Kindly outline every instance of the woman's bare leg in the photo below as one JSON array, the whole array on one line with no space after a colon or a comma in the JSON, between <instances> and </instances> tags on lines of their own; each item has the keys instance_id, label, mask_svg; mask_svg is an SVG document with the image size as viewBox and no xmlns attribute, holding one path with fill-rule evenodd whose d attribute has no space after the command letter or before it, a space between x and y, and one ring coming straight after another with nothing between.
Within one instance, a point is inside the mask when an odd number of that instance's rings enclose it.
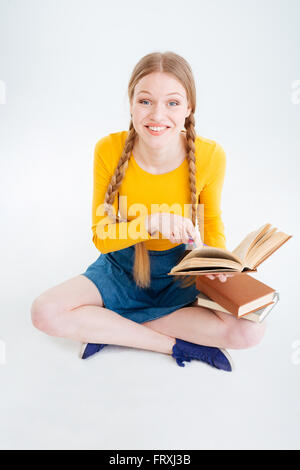
<instances>
[{"instance_id":1,"label":"woman's bare leg","mask_svg":"<svg viewBox=\"0 0 300 470\"><path fill-rule=\"evenodd\" d=\"M115 312L103 307L103 300L96 286L86 276L80 275L47 290L34 300L31 308L32 322L36 328L52 336L63 337L86 343L99 343L119 345L155 351L168 354L172 354L172 348L175 343L174 338L127 319Z\"/></svg>"},{"instance_id":2,"label":"woman's bare leg","mask_svg":"<svg viewBox=\"0 0 300 470\"><path fill-rule=\"evenodd\" d=\"M143 325L156 331L175 338L178 338L201 345L232 349L242 349L254 346L259 343L263 336L266 326L265 322L258 324L245 319L238 319L228 314L203 307L197 306L195 301L195 306L185 307L175 311L168 315L148 322L143 323Z\"/></svg>"}]
</instances>

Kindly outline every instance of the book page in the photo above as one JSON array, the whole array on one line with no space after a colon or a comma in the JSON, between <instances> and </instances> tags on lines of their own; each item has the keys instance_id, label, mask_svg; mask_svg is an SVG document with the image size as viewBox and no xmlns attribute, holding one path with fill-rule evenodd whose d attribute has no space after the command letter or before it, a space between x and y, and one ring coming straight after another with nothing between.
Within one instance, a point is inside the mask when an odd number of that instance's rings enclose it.
<instances>
[{"instance_id":1,"label":"book page","mask_svg":"<svg viewBox=\"0 0 300 470\"><path fill-rule=\"evenodd\" d=\"M248 253L250 250L265 233L271 228L271 224L267 223L266 224L262 226L258 229L248 234L242 241L233 251L232 253L236 255L242 262L244 264Z\"/></svg>"},{"instance_id":2,"label":"book page","mask_svg":"<svg viewBox=\"0 0 300 470\"><path fill-rule=\"evenodd\" d=\"M215 258L221 258L225 260L227 260L226 259L235 261L241 264L242 264L240 258L235 254L225 249L220 248L216 247L205 247L201 248L197 248L191 251L182 259L178 265L185 261L189 259L206 258L210 259Z\"/></svg>"},{"instance_id":3,"label":"book page","mask_svg":"<svg viewBox=\"0 0 300 470\"><path fill-rule=\"evenodd\" d=\"M217 268L229 268L241 271L242 267L240 263L232 260L220 258L194 258L186 261L182 260L179 264L171 269L170 273L178 271L191 270L195 269L208 268L212 267L216 269Z\"/></svg>"},{"instance_id":4,"label":"book page","mask_svg":"<svg viewBox=\"0 0 300 470\"><path fill-rule=\"evenodd\" d=\"M234 274L238 272L240 273L242 271L238 270L239 271L228 268L216 268L210 267L212 268L200 268L202 269L198 268L187 269L183 271L174 272L166 273L169 275L197 275L216 274L225 272Z\"/></svg>"},{"instance_id":5,"label":"book page","mask_svg":"<svg viewBox=\"0 0 300 470\"><path fill-rule=\"evenodd\" d=\"M277 230L276 226L263 235L257 242L256 244L249 249L246 259L246 263L247 261L249 256L250 256L255 253L256 249L260 246L274 234Z\"/></svg>"},{"instance_id":6,"label":"book page","mask_svg":"<svg viewBox=\"0 0 300 470\"><path fill-rule=\"evenodd\" d=\"M201 292L199 292L197 296L197 305L212 309L213 309L224 312L225 313L231 314L230 312L216 302L215 302L212 300L207 296Z\"/></svg>"},{"instance_id":7,"label":"book page","mask_svg":"<svg viewBox=\"0 0 300 470\"><path fill-rule=\"evenodd\" d=\"M282 232L272 233L272 236L259 246L257 250L254 250L247 260L247 267L252 268L256 268L260 264L275 251L292 236Z\"/></svg>"}]
</instances>

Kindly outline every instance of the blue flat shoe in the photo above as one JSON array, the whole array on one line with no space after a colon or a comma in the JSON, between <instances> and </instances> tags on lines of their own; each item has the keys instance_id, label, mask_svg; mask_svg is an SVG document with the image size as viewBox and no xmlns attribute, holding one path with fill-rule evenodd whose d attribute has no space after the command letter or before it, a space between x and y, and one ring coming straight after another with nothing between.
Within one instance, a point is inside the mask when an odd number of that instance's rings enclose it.
<instances>
[{"instance_id":1,"label":"blue flat shoe","mask_svg":"<svg viewBox=\"0 0 300 470\"><path fill-rule=\"evenodd\" d=\"M181 367L185 367L184 361L189 362L194 359L199 360L208 364L215 368L230 372L233 370L233 362L229 354L225 349L221 349L214 347L204 346L185 341L175 337L176 341L172 349L172 355L176 360L177 364Z\"/></svg>"},{"instance_id":2,"label":"blue flat shoe","mask_svg":"<svg viewBox=\"0 0 300 470\"><path fill-rule=\"evenodd\" d=\"M82 359L86 359L91 356L95 354L104 348L108 344L103 344L87 343L83 343L80 354L80 358Z\"/></svg>"}]
</instances>

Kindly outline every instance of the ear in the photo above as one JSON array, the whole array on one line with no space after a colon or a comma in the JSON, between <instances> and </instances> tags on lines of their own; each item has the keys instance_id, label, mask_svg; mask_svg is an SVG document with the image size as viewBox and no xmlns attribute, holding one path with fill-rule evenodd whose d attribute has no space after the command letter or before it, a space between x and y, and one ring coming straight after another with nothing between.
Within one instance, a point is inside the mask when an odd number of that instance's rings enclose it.
<instances>
[{"instance_id":1,"label":"ear","mask_svg":"<svg viewBox=\"0 0 300 470\"><path fill-rule=\"evenodd\" d=\"M191 113L192 109L191 107L188 107L187 111L186 118L189 117L190 113Z\"/></svg>"},{"instance_id":2,"label":"ear","mask_svg":"<svg viewBox=\"0 0 300 470\"><path fill-rule=\"evenodd\" d=\"M130 111L130 115L132 116L132 112L133 104L131 101L129 104Z\"/></svg>"}]
</instances>

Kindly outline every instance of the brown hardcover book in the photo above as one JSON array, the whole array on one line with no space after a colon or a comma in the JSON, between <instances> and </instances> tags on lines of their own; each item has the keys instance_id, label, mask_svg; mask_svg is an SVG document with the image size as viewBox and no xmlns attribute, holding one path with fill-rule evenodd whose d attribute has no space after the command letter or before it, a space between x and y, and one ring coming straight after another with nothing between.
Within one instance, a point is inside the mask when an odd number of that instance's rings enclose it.
<instances>
[{"instance_id":1,"label":"brown hardcover book","mask_svg":"<svg viewBox=\"0 0 300 470\"><path fill-rule=\"evenodd\" d=\"M225 283L221 282L217 279L212 280L204 276L197 276L196 281L196 288L208 297L237 317L243 316L256 311L262 307L272 303L276 290L247 274L243 273L239 273L232 277L228 278Z\"/></svg>"},{"instance_id":2,"label":"brown hardcover book","mask_svg":"<svg viewBox=\"0 0 300 470\"><path fill-rule=\"evenodd\" d=\"M276 291L273 298L273 302L267 304L267 305L263 306L258 309L251 312L243 315L239 318L247 319L253 322L261 323L265 319L276 304L279 300L279 293ZM205 295L204 293L200 292L197 297L197 303L199 306L218 311L234 316L233 314L223 307Z\"/></svg>"},{"instance_id":3,"label":"brown hardcover book","mask_svg":"<svg viewBox=\"0 0 300 470\"><path fill-rule=\"evenodd\" d=\"M255 231L248 234L242 241L232 252L225 249L214 247L206 247L196 248L188 252L168 274L171 275L201 275L209 273L234 272L253 272L257 271L257 267L293 236L282 232L276 232L276 227L271 228L271 224L267 223Z\"/></svg>"}]
</instances>

